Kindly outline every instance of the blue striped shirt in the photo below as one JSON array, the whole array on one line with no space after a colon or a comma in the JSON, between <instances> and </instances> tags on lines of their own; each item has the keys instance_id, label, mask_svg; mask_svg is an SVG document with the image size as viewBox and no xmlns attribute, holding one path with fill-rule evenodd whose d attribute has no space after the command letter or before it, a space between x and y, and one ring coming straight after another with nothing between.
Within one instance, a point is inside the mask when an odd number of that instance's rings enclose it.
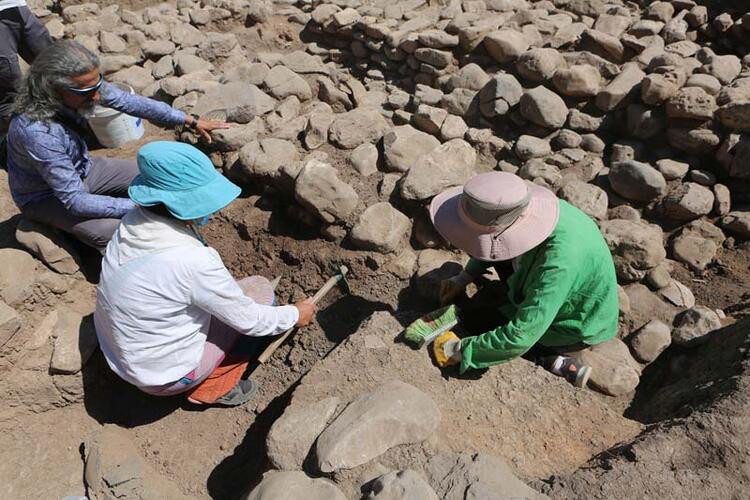
<instances>
[{"instance_id":1,"label":"blue striped shirt","mask_svg":"<svg viewBox=\"0 0 750 500\"><path fill-rule=\"evenodd\" d=\"M83 182L90 170L92 164L87 145L81 136L60 120L40 121L32 120L23 113L13 118L8 133L8 156L7 160L9 183L12 196L18 208L54 196L75 216L90 218L120 218L135 206L130 199L92 194L87 191ZM170 126L184 124L185 114L164 103L141 96L132 94L105 82L101 88L101 99L99 104L135 116ZM60 112L64 119L81 122L82 118L66 108Z\"/></svg>"}]
</instances>

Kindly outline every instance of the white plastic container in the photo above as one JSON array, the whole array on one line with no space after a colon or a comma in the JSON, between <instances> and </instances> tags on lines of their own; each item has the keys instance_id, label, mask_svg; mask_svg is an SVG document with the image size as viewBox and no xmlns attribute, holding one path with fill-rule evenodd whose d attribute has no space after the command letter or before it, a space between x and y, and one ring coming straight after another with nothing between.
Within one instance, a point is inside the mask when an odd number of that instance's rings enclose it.
<instances>
[{"instance_id":1,"label":"white plastic container","mask_svg":"<svg viewBox=\"0 0 750 500\"><path fill-rule=\"evenodd\" d=\"M87 118L89 125L99 141L104 146L110 148L116 148L121 146L128 142L139 139L144 135L144 128L142 119L128 115L114 109L96 105ZM133 88L124 84L114 83L114 85L132 94L134 93Z\"/></svg>"}]
</instances>

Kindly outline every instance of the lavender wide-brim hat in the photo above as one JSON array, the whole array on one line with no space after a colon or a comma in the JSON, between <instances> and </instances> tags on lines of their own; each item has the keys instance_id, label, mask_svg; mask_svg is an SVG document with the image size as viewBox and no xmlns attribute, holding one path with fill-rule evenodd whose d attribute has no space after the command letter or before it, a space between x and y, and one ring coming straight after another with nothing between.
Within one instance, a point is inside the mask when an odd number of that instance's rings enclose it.
<instances>
[{"instance_id":1,"label":"lavender wide-brim hat","mask_svg":"<svg viewBox=\"0 0 750 500\"><path fill-rule=\"evenodd\" d=\"M519 256L539 245L553 232L559 218L559 200L549 189L525 181L513 174L502 172L489 172L472 177L464 186L451 188L434 197L430 206L430 216L437 231L451 244L477 259L490 262L509 260Z\"/></svg>"}]
</instances>

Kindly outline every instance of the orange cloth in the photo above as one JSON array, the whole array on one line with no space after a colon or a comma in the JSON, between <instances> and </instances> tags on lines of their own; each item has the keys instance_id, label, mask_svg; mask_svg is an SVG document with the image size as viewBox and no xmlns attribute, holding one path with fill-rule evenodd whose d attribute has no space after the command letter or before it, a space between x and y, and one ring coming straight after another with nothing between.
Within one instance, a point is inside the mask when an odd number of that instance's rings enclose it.
<instances>
[{"instance_id":1,"label":"orange cloth","mask_svg":"<svg viewBox=\"0 0 750 500\"><path fill-rule=\"evenodd\" d=\"M190 399L207 404L213 404L221 397L228 393L240 380L250 361L236 358L228 357L199 385L188 394Z\"/></svg>"}]
</instances>

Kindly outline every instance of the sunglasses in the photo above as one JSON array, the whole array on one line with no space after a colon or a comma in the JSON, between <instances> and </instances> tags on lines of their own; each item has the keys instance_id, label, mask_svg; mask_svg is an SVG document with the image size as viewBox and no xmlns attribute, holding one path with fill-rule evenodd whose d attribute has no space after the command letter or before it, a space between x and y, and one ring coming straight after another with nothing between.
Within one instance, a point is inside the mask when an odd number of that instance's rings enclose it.
<instances>
[{"instance_id":1,"label":"sunglasses","mask_svg":"<svg viewBox=\"0 0 750 500\"><path fill-rule=\"evenodd\" d=\"M65 89L70 92L79 95L83 96L91 94L99 90L104 82L103 74L100 73L98 82L94 85L89 87L83 88L72 87L66 86Z\"/></svg>"}]
</instances>

